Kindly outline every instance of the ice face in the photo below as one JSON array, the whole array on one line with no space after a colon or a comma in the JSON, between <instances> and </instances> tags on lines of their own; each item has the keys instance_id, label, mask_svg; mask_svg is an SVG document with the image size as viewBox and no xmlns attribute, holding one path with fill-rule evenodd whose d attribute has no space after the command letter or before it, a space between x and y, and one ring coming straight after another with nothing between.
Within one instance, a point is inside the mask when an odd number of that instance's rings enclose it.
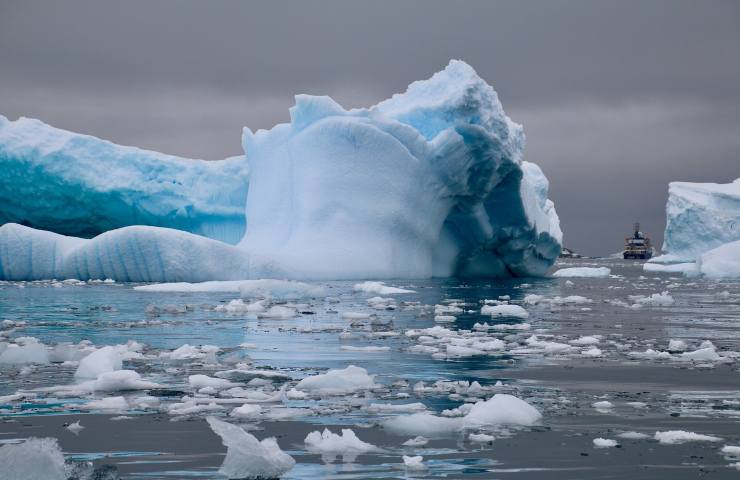
<instances>
[{"instance_id":1,"label":"ice face","mask_svg":"<svg viewBox=\"0 0 740 480\"><path fill-rule=\"evenodd\" d=\"M506 117L495 91L464 62L454 61L430 79L411 84L407 91L368 109L346 110L330 98L299 95L291 112L291 123L253 133L246 128L242 139L250 172L246 208L248 229L236 246L177 230L136 226L110 231L88 241L8 224L0 228L0 279L109 278L125 281L192 282L273 277L299 279L418 278L437 276L520 276L544 274L561 252L561 234L556 211L547 197L548 181L536 165L522 161L524 138L522 127ZM203 182L190 188L208 205L208 195L224 189L218 182ZM169 191L147 177L157 205L165 203ZM223 195L233 200L235 189L229 186ZM228 225L223 213L213 224ZM87 149L92 137L78 136ZM69 154L70 145L63 143L57 150ZM176 162L155 158L173 169ZM99 144L113 150L115 146L98 140ZM118 184L111 191L126 190ZM127 171L112 172L126 177Z\"/></svg>"},{"instance_id":2,"label":"ice face","mask_svg":"<svg viewBox=\"0 0 740 480\"><path fill-rule=\"evenodd\" d=\"M12 122L0 115L0 223L14 222L67 235L90 237L118 228L131 225L151 225L187 231L233 244L240 240L245 230L244 203L249 182L244 156L218 161L192 160L116 144L93 137L61 130L34 119L22 118Z\"/></svg>"},{"instance_id":3,"label":"ice face","mask_svg":"<svg viewBox=\"0 0 740 480\"><path fill-rule=\"evenodd\" d=\"M667 221L663 249L675 261L694 261L702 254L725 243L740 240L740 178L728 184L673 182L669 184L669 195L666 210Z\"/></svg>"}]
</instances>

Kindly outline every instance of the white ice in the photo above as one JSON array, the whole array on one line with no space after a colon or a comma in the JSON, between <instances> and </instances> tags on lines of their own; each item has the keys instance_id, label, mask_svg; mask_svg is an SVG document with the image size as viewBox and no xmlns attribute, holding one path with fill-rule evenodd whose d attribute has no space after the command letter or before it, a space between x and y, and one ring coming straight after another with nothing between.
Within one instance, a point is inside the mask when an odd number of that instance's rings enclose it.
<instances>
[{"instance_id":1,"label":"white ice","mask_svg":"<svg viewBox=\"0 0 740 480\"><path fill-rule=\"evenodd\" d=\"M579 277L588 278L603 278L608 277L611 273L610 269L606 267L571 267L557 270L553 274L554 277L559 278L575 278Z\"/></svg>"}]
</instances>

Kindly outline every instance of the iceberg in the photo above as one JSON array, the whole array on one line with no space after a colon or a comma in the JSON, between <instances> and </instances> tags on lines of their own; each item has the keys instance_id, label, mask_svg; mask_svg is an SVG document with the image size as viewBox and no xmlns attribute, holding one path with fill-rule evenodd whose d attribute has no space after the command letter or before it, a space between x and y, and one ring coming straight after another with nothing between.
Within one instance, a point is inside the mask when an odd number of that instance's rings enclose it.
<instances>
[{"instance_id":1,"label":"iceberg","mask_svg":"<svg viewBox=\"0 0 740 480\"><path fill-rule=\"evenodd\" d=\"M188 159L116 144L90 136L70 132L50 126L36 119L22 118L11 122L0 114L0 224L13 222L66 235L92 237L113 229L134 225L150 225L186 231L234 244L241 240L245 230L244 204L248 186L248 172L244 155L217 161Z\"/></svg>"},{"instance_id":2,"label":"iceberg","mask_svg":"<svg viewBox=\"0 0 740 480\"><path fill-rule=\"evenodd\" d=\"M561 251L562 235L554 205L548 198L548 181L537 165L523 161L524 129L506 116L496 93L467 63L455 60L429 79L412 83L406 91L369 108L346 110L329 97L298 95L290 112L291 122L255 132L245 127L242 140L247 166L238 168L240 160L230 160L211 168L209 162L191 164L196 179L184 174L182 193L202 201L201 216L213 221L176 223L128 226L105 232L89 240L8 223L0 227L0 279L23 280L58 278L110 278L120 281L155 282L196 282L269 278L309 279L424 278L435 276L491 277L544 275ZM134 178L138 188L147 188L154 205L166 204L173 192L160 178L142 165L162 165L161 170L183 168L183 162L151 152L127 150L129 157L112 155L113 175ZM62 143L56 151L76 166L75 145L84 151L105 145L109 151L120 147L89 137L79 136L77 142ZM235 245L228 244L236 235L233 204L238 192L246 191L246 206L240 220L247 230ZM62 179L52 188L54 195L69 195L81 188L70 179ZM39 194L32 181L22 198ZM5 185L13 185L19 179L3 174ZM125 186L113 185L110 192L123 193ZM220 181L228 169L236 178ZM237 180L243 183L241 191L233 184ZM71 221L60 213L59 222ZM167 217L158 209L157 219Z\"/></svg>"},{"instance_id":3,"label":"iceberg","mask_svg":"<svg viewBox=\"0 0 740 480\"><path fill-rule=\"evenodd\" d=\"M651 261L658 263L673 263L668 265L645 264L644 270L654 272L680 272L687 276L701 275L713 279L740 278L740 178L729 184L673 182L669 186L669 195L666 210L667 221L663 249L664 254Z\"/></svg>"},{"instance_id":4,"label":"iceberg","mask_svg":"<svg viewBox=\"0 0 740 480\"><path fill-rule=\"evenodd\" d=\"M669 183L669 194L666 209L666 228L662 250L665 258L657 257L657 261L666 260L673 262L688 262L697 260L702 254L723 244L740 240L740 178L729 184L674 182Z\"/></svg>"}]
</instances>

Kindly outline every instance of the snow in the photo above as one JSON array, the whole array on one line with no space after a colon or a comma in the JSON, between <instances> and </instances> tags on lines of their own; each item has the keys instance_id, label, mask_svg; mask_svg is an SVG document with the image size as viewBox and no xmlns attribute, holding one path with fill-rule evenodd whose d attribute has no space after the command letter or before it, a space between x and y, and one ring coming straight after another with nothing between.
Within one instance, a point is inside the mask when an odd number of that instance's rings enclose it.
<instances>
[{"instance_id":1,"label":"snow","mask_svg":"<svg viewBox=\"0 0 740 480\"><path fill-rule=\"evenodd\" d=\"M0 280L70 278L144 282L195 282L268 278L295 279L428 278L434 276L543 276L560 253L562 235L553 203L547 198L549 185L539 166L523 161L524 136L522 127L507 118L495 91L465 62L453 60L444 70L371 108L346 110L328 97L298 95L290 112L291 122L255 132L245 129L242 140L249 172L248 182L243 158L218 162L189 161L114 145L94 138L57 130L32 120L0 121L0 158L9 168L0 169L0 190L23 212L51 212L43 222L31 217L31 222L52 230L63 223L77 230L63 233L98 236L91 239L69 237L8 222L0 228ZM103 210L101 216L89 211L93 207ZM247 191L246 210L240 197ZM48 188L39 196L39 182ZM20 184L16 178L36 179Z\"/></svg>"},{"instance_id":2,"label":"snow","mask_svg":"<svg viewBox=\"0 0 740 480\"><path fill-rule=\"evenodd\" d=\"M719 437L678 430L674 430L672 431L659 431L654 434L654 439L659 441L660 444L667 445L680 444L688 442L718 442L723 440Z\"/></svg>"},{"instance_id":3,"label":"snow","mask_svg":"<svg viewBox=\"0 0 740 480\"><path fill-rule=\"evenodd\" d=\"M245 203L248 186L248 171L244 156L218 161L193 160L119 145L93 137L61 130L34 119L24 117L12 122L0 115L0 224L8 222L25 222L35 228L84 237L94 236L117 228L133 225L148 225L183 230L233 244L240 240L245 230Z\"/></svg>"},{"instance_id":4,"label":"snow","mask_svg":"<svg viewBox=\"0 0 740 480\"><path fill-rule=\"evenodd\" d=\"M529 316L528 312L522 307L518 305L484 305L481 309L481 315L489 315L499 317L505 317L528 318Z\"/></svg>"},{"instance_id":5,"label":"snow","mask_svg":"<svg viewBox=\"0 0 740 480\"><path fill-rule=\"evenodd\" d=\"M738 222L740 218L740 179L728 184L677 182L670 182L666 212L666 226L662 250L675 261L691 261L699 259L701 255L724 244L740 240L740 230Z\"/></svg>"},{"instance_id":6,"label":"snow","mask_svg":"<svg viewBox=\"0 0 740 480\"><path fill-rule=\"evenodd\" d=\"M7 443L0 447L0 467L3 480L63 480L67 478L64 462L64 456L55 438L40 438L32 437L20 443Z\"/></svg>"},{"instance_id":7,"label":"snow","mask_svg":"<svg viewBox=\"0 0 740 480\"><path fill-rule=\"evenodd\" d=\"M553 277L560 278L576 278L580 277L587 278L606 278L611 274L611 270L606 267L572 267L570 268L565 268L557 270L553 273Z\"/></svg>"},{"instance_id":8,"label":"snow","mask_svg":"<svg viewBox=\"0 0 740 480\"><path fill-rule=\"evenodd\" d=\"M381 295L416 293L412 290L409 290L396 287L388 286L383 282L375 281L366 281L354 285L354 290L359 292L370 293Z\"/></svg>"},{"instance_id":9,"label":"snow","mask_svg":"<svg viewBox=\"0 0 740 480\"><path fill-rule=\"evenodd\" d=\"M618 444L617 440L600 438L596 438L594 439L593 440L593 444L595 448L607 448L616 447Z\"/></svg>"},{"instance_id":10,"label":"snow","mask_svg":"<svg viewBox=\"0 0 740 480\"><path fill-rule=\"evenodd\" d=\"M292 469L296 461L289 455L281 450L275 438L267 438L261 441L241 428L213 417L207 417L206 421L214 432L221 438L223 445L227 447L226 456L219 470L221 474L229 478L249 479L272 478L278 478Z\"/></svg>"},{"instance_id":11,"label":"snow","mask_svg":"<svg viewBox=\"0 0 740 480\"><path fill-rule=\"evenodd\" d=\"M367 370L363 368L351 365L343 369L330 370L324 374L320 374L305 378L298 382L295 389L321 395L340 395L347 394L362 390L374 389L376 386L373 375L368 375Z\"/></svg>"},{"instance_id":12,"label":"snow","mask_svg":"<svg viewBox=\"0 0 740 480\"><path fill-rule=\"evenodd\" d=\"M320 453L326 459L332 460L338 455L342 455L345 462L353 462L357 455L369 452L378 451L380 448L361 440L357 437L353 430L349 429L342 429L342 435L336 434L325 428L323 432L315 431L310 432L305 438L304 442L307 450L314 453Z\"/></svg>"}]
</instances>

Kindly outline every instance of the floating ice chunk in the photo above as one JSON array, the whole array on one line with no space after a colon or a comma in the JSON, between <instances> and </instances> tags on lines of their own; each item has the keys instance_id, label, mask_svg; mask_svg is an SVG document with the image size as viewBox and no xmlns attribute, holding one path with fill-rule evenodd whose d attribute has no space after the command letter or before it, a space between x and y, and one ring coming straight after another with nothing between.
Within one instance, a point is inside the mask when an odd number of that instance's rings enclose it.
<instances>
[{"instance_id":1,"label":"floating ice chunk","mask_svg":"<svg viewBox=\"0 0 740 480\"><path fill-rule=\"evenodd\" d=\"M340 346L340 350L344 351L367 352L369 353L374 352L385 352L390 350L390 347L386 346L361 346L363 347L355 346Z\"/></svg>"},{"instance_id":2,"label":"floating ice chunk","mask_svg":"<svg viewBox=\"0 0 740 480\"><path fill-rule=\"evenodd\" d=\"M574 278L578 277L591 278L606 278L611 274L611 270L606 267L574 267L570 268L563 268L553 273L553 277L560 278Z\"/></svg>"},{"instance_id":3,"label":"floating ice chunk","mask_svg":"<svg viewBox=\"0 0 740 480\"><path fill-rule=\"evenodd\" d=\"M598 401L600 402L596 402L592 403L592 407L594 408L601 413L610 413L614 406L612 402L608 401Z\"/></svg>"},{"instance_id":4,"label":"floating ice chunk","mask_svg":"<svg viewBox=\"0 0 740 480\"><path fill-rule=\"evenodd\" d=\"M210 387L219 390L234 387L240 385L225 379L211 377L201 374L197 374L188 376L188 382L191 388L196 389Z\"/></svg>"},{"instance_id":5,"label":"floating ice chunk","mask_svg":"<svg viewBox=\"0 0 740 480\"><path fill-rule=\"evenodd\" d=\"M23 339L16 339L17 344L4 344L0 341L0 364L13 364L17 365L28 364L44 364L49 363L50 356L47 347L36 339L32 337L23 337Z\"/></svg>"},{"instance_id":6,"label":"floating ice chunk","mask_svg":"<svg viewBox=\"0 0 740 480\"><path fill-rule=\"evenodd\" d=\"M667 350L670 352L684 352L689 348L686 342L682 340L670 339Z\"/></svg>"},{"instance_id":7,"label":"floating ice chunk","mask_svg":"<svg viewBox=\"0 0 740 480\"><path fill-rule=\"evenodd\" d=\"M735 458L740 458L740 446L736 446L724 445L720 451L723 455L724 455Z\"/></svg>"},{"instance_id":8,"label":"floating ice chunk","mask_svg":"<svg viewBox=\"0 0 740 480\"><path fill-rule=\"evenodd\" d=\"M233 314L252 314L261 313L266 310L265 302L264 300L252 302L251 303L245 302L241 299L235 299L226 304L217 305L214 310Z\"/></svg>"},{"instance_id":9,"label":"floating ice chunk","mask_svg":"<svg viewBox=\"0 0 740 480\"><path fill-rule=\"evenodd\" d=\"M366 281L354 285L354 290L359 292L372 293L380 295L415 293L415 291L396 287L388 286L383 282L375 281Z\"/></svg>"},{"instance_id":10,"label":"floating ice chunk","mask_svg":"<svg viewBox=\"0 0 740 480\"><path fill-rule=\"evenodd\" d=\"M490 443L495 440L495 436L489 434L481 433L472 433L467 437L471 442L480 443Z\"/></svg>"},{"instance_id":11,"label":"floating ice chunk","mask_svg":"<svg viewBox=\"0 0 740 480\"><path fill-rule=\"evenodd\" d=\"M580 346L590 346L599 344L601 340L601 336L582 336L577 339L572 340L568 342L573 345Z\"/></svg>"},{"instance_id":12,"label":"floating ice chunk","mask_svg":"<svg viewBox=\"0 0 740 480\"><path fill-rule=\"evenodd\" d=\"M409 415L403 415L387 420L383 422L383 428L396 435L411 435L422 436L428 438L433 438L447 436L461 429L463 426L461 418L449 418L437 416L429 413L417 413Z\"/></svg>"},{"instance_id":13,"label":"floating ice chunk","mask_svg":"<svg viewBox=\"0 0 740 480\"><path fill-rule=\"evenodd\" d=\"M246 403L241 406L235 408L231 411L230 416L237 418L244 419L253 419L259 417L262 412L261 406Z\"/></svg>"},{"instance_id":14,"label":"floating ice chunk","mask_svg":"<svg viewBox=\"0 0 740 480\"><path fill-rule=\"evenodd\" d=\"M651 436L647 434L633 431L627 431L629 432L624 432L617 435L617 437L627 439L633 439L635 440L651 438Z\"/></svg>"},{"instance_id":15,"label":"floating ice chunk","mask_svg":"<svg viewBox=\"0 0 740 480\"><path fill-rule=\"evenodd\" d=\"M715 346L701 348L691 352L685 352L681 354L679 358L682 360L691 361L708 361L712 362L721 360L722 358L716 351Z\"/></svg>"},{"instance_id":16,"label":"floating ice chunk","mask_svg":"<svg viewBox=\"0 0 740 480\"><path fill-rule=\"evenodd\" d=\"M265 311L257 314L259 318L280 319L288 319L296 317L298 315L297 311L293 308L279 305L274 305Z\"/></svg>"},{"instance_id":17,"label":"floating ice chunk","mask_svg":"<svg viewBox=\"0 0 740 480\"><path fill-rule=\"evenodd\" d=\"M429 443L429 439L423 436L417 436L415 437L410 439L402 443L403 447L404 446L416 447L423 446Z\"/></svg>"},{"instance_id":18,"label":"floating ice chunk","mask_svg":"<svg viewBox=\"0 0 740 480\"><path fill-rule=\"evenodd\" d=\"M456 317L451 315L435 315L433 320L437 323L452 323L456 321Z\"/></svg>"},{"instance_id":19,"label":"floating ice chunk","mask_svg":"<svg viewBox=\"0 0 740 480\"><path fill-rule=\"evenodd\" d=\"M506 425L531 426L537 423L542 417L541 413L534 407L525 401L511 395L505 394L496 394L490 400L476 402L464 418L465 425L469 427L475 427L497 425Z\"/></svg>"},{"instance_id":20,"label":"floating ice chunk","mask_svg":"<svg viewBox=\"0 0 740 480\"><path fill-rule=\"evenodd\" d=\"M656 293L651 295L647 297L639 296L630 296L631 300L635 301L635 303L640 305L655 306L669 306L674 304L675 302L674 298L670 295L668 291L665 291L661 293Z\"/></svg>"},{"instance_id":21,"label":"floating ice chunk","mask_svg":"<svg viewBox=\"0 0 740 480\"><path fill-rule=\"evenodd\" d=\"M75 374L75 378L96 378L102 373L115 371L122 369L122 359L121 354L118 349L112 346L105 346L89 354L81 360Z\"/></svg>"},{"instance_id":22,"label":"floating ice chunk","mask_svg":"<svg viewBox=\"0 0 740 480\"><path fill-rule=\"evenodd\" d=\"M723 440L719 437L678 430L672 431L659 431L654 434L654 439L659 441L660 444L668 445L699 441L706 442L718 442Z\"/></svg>"},{"instance_id":23,"label":"floating ice chunk","mask_svg":"<svg viewBox=\"0 0 740 480\"><path fill-rule=\"evenodd\" d=\"M602 350L596 347L591 347L581 352L581 356L593 358L601 357L603 354Z\"/></svg>"},{"instance_id":24,"label":"floating ice chunk","mask_svg":"<svg viewBox=\"0 0 740 480\"><path fill-rule=\"evenodd\" d=\"M593 444L595 448L607 448L616 447L618 444L617 440L600 438L596 438L594 439L593 440Z\"/></svg>"},{"instance_id":25,"label":"floating ice chunk","mask_svg":"<svg viewBox=\"0 0 740 480\"><path fill-rule=\"evenodd\" d=\"M128 403L123 396L118 396L114 397L107 397L97 400L89 401L81 407L87 410L98 410L111 413L114 412L121 412L127 410L129 407Z\"/></svg>"},{"instance_id":26,"label":"floating ice chunk","mask_svg":"<svg viewBox=\"0 0 740 480\"><path fill-rule=\"evenodd\" d=\"M219 470L221 474L231 479L251 479L278 478L292 469L296 461L289 455L282 451L274 438L267 438L261 441L241 428L213 417L207 417L207 421L212 430L221 438L222 442L227 448L226 456Z\"/></svg>"},{"instance_id":27,"label":"floating ice chunk","mask_svg":"<svg viewBox=\"0 0 740 480\"><path fill-rule=\"evenodd\" d=\"M84 390L89 388L92 391L99 391L103 392L112 391L139 390L158 388L158 384L151 382L142 380L140 376L137 372L130 370L118 370L100 373L97 378L97 380L85 382L76 387ZM75 386L70 387L74 390Z\"/></svg>"},{"instance_id":28,"label":"floating ice chunk","mask_svg":"<svg viewBox=\"0 0 740 480\"><path fill-rule=\"evenodd\" d=\"M0 447L0 469L2 478L6 480L66 480L65 462L63 454L55 438L40 438L32 437L18 444L8 443Z\"/></svg>"},{"instance_id":29,"label":"floating ice chunk","mask_svg":"<svg viewBox=\"0 0 740 480\"><path fill-rule=\"evenodd\" d=\"M417 412L426 410L426 407L423 403L417 402L416 403L400 404L394 404L388 403L382 404L376 403L372 403L366 408L370 412Z\"/></svg>"},{"instance_id":30,"label":"floating ice chunk","mask_svg":"<svg viewBox=\"0 0 740 480\"><path fill-rule=\"evenodd\" d=\"M315 431L309 433L304 440L307 450L314 453L320 453L326 461L331 461L338 455L342 455L344 462L353 462L358 454L376 451L380 448L359 439L351 429L342 429L342 435L335 434L328 429L324 429L323 432Z\"/></svg>"},{"instance_id":31,"label":"floating ice chunk","mask_svg":"<svg viewBox=\"0 0 740 480\"><path fill-rule=\"evenodd\" d=\"M296 384L296 389L320 395L338 395L347 394L362 390L374 389L378 386L374 381L374 375L368 375L367 370L363 368L351 365L343 369L330 370L326 373L304 378Z\"/></svg>"},{"instance_id":32,"label":"floating ice chunk","mask_svg":"<svg viewBox=\"0 0 740 480\"><path fill-rule=\"evenodd\" d=\"M405 468L409 470L425 470L426 466L423 463L423 456L409 456L403 455L402 458Z\"/></svg>"},{"instance_id":33,"label":"floating ice chunk","mask_svg":"<svg viewBox=\"0 0 740 480\"><path fill-rule=\"evenodd\" d=\"M698 268L696 263L692 262L672 264L662 264L646 262L643 266L644 271L654 273L681 273L685 275L692 275L698 272Z\"/></svg>"},{"instance_id":34,"label":"floating ice chunk","mask_svg":"<svg viewBox=\"0 0 740 480\"><path fill-rule=\"evenodd\" d=\"M481 309L481 315L488 315L502 317L529 318L529 313L525 309L518 305L496 305L492 306L488 305L484 305Z\"/></svg>"},{"instance_id":35,"label":"floating ice chunk","mask_svg":"<svg viewBox=\"0 0 740 480\"><path fill-rule=\"evenodd\" d=\"M66 426L65 428L77 436L85 427L81 425L79 420Z\"/></svg>"},{"instance_id":36,"label":"floating ice chunk","mask_svg":"<svg viewBox=\"0 0 740 480\"><path fill-rule=\"evenodd\" d=\"M553 305L576 305L592 303L592 300L582 296L576 295L573 295L564 297L557 296L547 301L549 303Z\"/></svg>"}]
</instances>

